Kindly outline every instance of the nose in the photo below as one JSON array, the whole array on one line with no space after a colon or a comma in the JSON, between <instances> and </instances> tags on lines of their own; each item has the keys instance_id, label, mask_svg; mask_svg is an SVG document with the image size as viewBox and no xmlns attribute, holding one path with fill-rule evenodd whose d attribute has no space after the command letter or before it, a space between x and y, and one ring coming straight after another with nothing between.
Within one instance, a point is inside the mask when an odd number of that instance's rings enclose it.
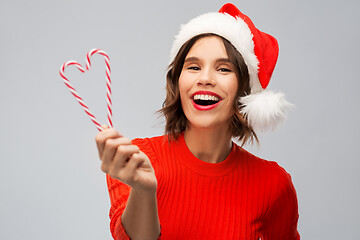
<instances>
[{"instance_id":1,"label":"nose","mask_svg":"<svg viewBox=\"0 0 360 240\"><path fill-rule=\"evenodd\" d=\"M207 68L203 68L205 69L202 69L199 75L196 83L201 86L214 86L216 85L216 81L215 80L214 75L211 70L212 69Z\"/></svg>"}]
</instances>

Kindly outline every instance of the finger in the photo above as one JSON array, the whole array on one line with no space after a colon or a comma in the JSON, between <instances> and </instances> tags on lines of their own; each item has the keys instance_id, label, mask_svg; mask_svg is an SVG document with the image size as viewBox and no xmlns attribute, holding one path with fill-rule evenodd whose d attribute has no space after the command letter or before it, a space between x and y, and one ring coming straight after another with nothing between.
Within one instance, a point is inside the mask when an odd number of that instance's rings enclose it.
<instances>
[{"instance_id":1,"label":"finger","mask_svg":"<svg viewBox=\"0 0 360 240\"><path fill-rule=\"evenodd\" d=\"M131 145L131 140L127 138L123 137L119 137L121 138L108 138L105 143L104 146L103 154L101 156L101 160L107 164L111 164L112 161L119 146L124 145Z\"/></svg>"},{"instance_id":2,"label":"finger","mask_svg":"<svg viewBox=\"0 0 360 240\"><path fill-rule=\"evenodd\" d=\"M124 168L126 166L127 162L131 157L134 153L139 153L140 150L139 149L136 145L120 145L117 149L117 150L113 159L114 159L112 164L111 171L115 174L119 173L123 167Z\"/></svg>"},{"instance_id":3,"label":"finger","mask_svg":"<svg viewBox=\"0 0 360 240\"><path fill-rule=\"evenodd\" d=\"M139 153L135 153L131 155L127 163L124 167L120 169L119 176L124 182L125 183L133 187L135 186L137 180L136 180L139 175L137 172L137 169L142 165L145 160L139 156Z\"/></svg>"},{"instance_id":4,"label":"finger","mask_svg":"<svg viewBox=\"0 0 360 240\"><path fill-rule=\"evenodd\" d=\"M112 128L107 128L109 129L105 129L97 134L95 138L95 139L99 153L100 158L101 158L105 145L106 140L110 138L115 138L122 137L122 135L116 131L116 130Z\"/></svg>"},{"instance_id":5,"label":"finger","mask_svg":"<svg viewBox=\"0 0 360 240\"><path fill-rule=\"evenodd\" d=\"M145 162L145 160L144 156L139 153L134 153L130 158L124 170L125 171L130 174L135 175L136 170Z\"/></svg>"}]
</instances>

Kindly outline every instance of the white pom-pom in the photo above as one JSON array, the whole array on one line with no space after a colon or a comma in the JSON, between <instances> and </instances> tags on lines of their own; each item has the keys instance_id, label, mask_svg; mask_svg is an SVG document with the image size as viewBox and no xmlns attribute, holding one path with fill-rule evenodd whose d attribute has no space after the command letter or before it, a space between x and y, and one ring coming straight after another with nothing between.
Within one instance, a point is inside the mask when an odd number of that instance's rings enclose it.
<instances>
[{"instance_id":1,"label":"white pom-pom","mask_svg":"<svg viewBox=\"0 0 360 240\"><path fill-rule=\"evenodd\" d=\"M240 113L243 113L247 119L249 124L250 124L256 133L258 131L263 132L269 130L273 130L281 123L285 120L287 111L290 107L294 106L285 100L284 94L280 93L273 93L275 92L265 90L261 92L248 95L244 97L240 98L240 102L243 106Z\"/></svg>"}]
</instances>

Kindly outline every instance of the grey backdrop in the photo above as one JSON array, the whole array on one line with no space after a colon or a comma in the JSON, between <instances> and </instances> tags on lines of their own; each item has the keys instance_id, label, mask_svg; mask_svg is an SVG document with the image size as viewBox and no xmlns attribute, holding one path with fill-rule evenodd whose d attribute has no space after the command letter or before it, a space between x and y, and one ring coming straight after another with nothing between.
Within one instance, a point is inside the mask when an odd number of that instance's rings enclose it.
<instances>
[{"instance_id":1,"label":"grey backdrop","mask_svg":"<svg viewBox=\"0 0 360 240\"><path fill-rule=\"evenodd\" d=\"M85 54L92 48L101 48L109 53L112 66L114 126L129 138L163 134L163 122L153 113L160 108L165 95L165 75L171 43L181 24L202 13L218 10L225 2L204 0L162 1L8 1L0 0L0 98L1 114L0 157L1 161L0 180L0 239L110 239L108 214L109 200L104 175L101 171L94 139L97 131L64 84L58 73L60 65L71 58L85 64ZM275 160L291 174L298 195L300 216L299 229L302 239L359 239L360 196L359 157L360 113L359 80L358 71L360 48L358 1L308 0L244 0L234 2L245 14L249 15L259 28L276 36L280 44L279 60L269 88L282 91L296 107L289 115L287 121L277 131L260 135L261 148L246 146L248 150L263 158ZM104 124L106 112L104 65L102 57L93 57L93 69L85 75L74 69L68 69L67 74L100 121Z\"/></svg>"}]
</instances>

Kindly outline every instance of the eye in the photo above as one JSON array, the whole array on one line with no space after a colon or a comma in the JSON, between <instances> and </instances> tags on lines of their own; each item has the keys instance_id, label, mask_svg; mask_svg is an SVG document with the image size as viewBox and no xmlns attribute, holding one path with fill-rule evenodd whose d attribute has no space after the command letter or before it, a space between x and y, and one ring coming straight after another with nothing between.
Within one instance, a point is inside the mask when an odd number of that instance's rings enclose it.
<instances>
[{"instance_id":1,"label":"eye","mask_svg":"<svg viewBox=\"0 0 360 240\"><path fill-rule=\"evenodd\" d=\"M218 71L223 72L231 72L231 69L222 67L223 68L219 68Z\"/></svg>"},{"instance_id":2,"label":"eye","mask_svg":"<svg viewBox=\"0 0 360 240\"><path fill-rule=\"evenodd\" d=\"M200 68L196 66L191 66L187 68L187 69L191 70L195 70L196 71L200 70Z\"/></svg>"}]
</instances>

